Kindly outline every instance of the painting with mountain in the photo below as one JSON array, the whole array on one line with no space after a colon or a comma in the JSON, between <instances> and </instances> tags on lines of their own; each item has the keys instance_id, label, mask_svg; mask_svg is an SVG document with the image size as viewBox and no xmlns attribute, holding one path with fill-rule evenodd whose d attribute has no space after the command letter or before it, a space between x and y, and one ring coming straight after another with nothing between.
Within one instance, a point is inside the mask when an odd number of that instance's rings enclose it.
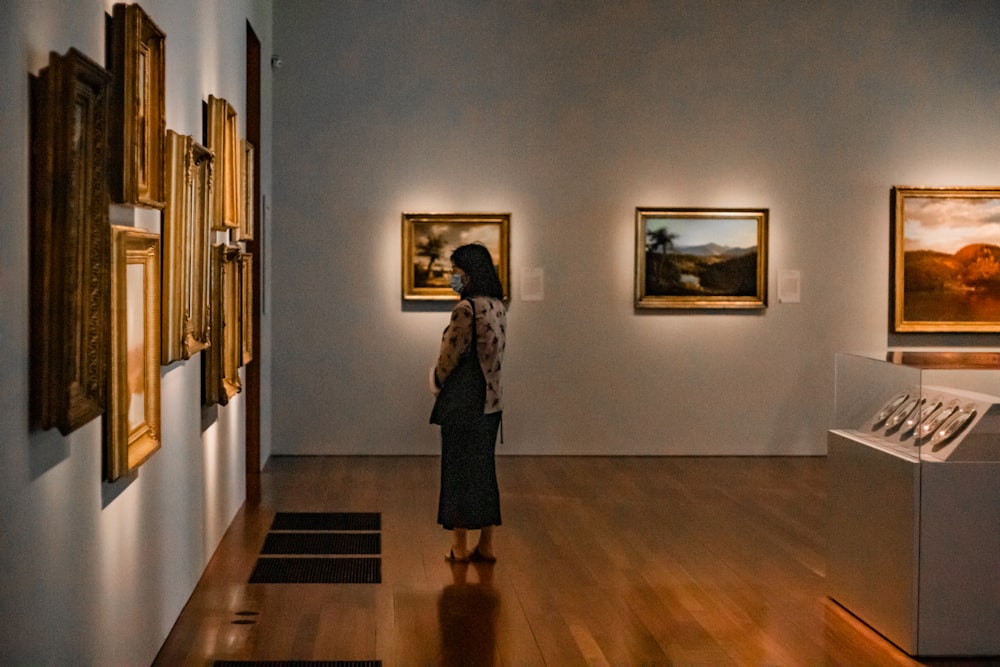
<instances>
[{"instance_id":1,"label":"painting with mountain","mask_svg":"<svg viewBox=\"0 0 1000 667\"><path fill-rule=\"evenodd\" d=\"M903 332L957 332L1000 331L1000 191L992 188L897 188L892 189L894 258L893 305L895 331Z\"/></svg>"},{"instance_id":2,"label":"painting with mountain","mask_svg":"<svg viewBox=\"0 0 1000 667\"><path fill-rule=\"evenodd\" d=\"M767 209L652 209L638 208L637 213L636 308L761 308L766 306L766 251Z\"/></svg>"}]
</instances>

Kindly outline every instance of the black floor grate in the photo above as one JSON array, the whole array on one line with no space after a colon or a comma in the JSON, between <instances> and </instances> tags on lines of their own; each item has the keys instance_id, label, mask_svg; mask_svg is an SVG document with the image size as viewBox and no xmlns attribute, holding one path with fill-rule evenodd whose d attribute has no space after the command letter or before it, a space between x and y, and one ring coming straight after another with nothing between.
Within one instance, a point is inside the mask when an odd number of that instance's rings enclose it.
<instances>
[{"instance_id":1,"label":"black floor grate","mask_svg":"<svg viewBox=\"0 0 1000 667\"><path fill-rule=\"evenodd\" d=\"M213 663L213 667L381 667L382 663L380 660L360 661L324 661L302 660L264 661L217 660Z\"/></svg>"},{"instance_id":2,"label":"black floor grate","mask_svg":"<svg viewBox=\"0 0 1000 667\"><path fill-rule=\"evenodd\" d=\"M249 584L376 584L381 583L381 558L283 558L267 557L259 559L249 580Z\"/></svg>"},{"instance_id":3,"label":"black floor grate","mask_svg":"<svg viewBox=\"0 0 1000 667\"><path fill-rule=\"evenodd\" d=\"M346 512L324 513L300 512L277 512L271 527L272 531L290 530L339 531L381 531L381 514L376 512Z\"/></svg>"},{"instance_id":4,"label":"black floor grate","mask_svg":"<svg viewBox=\"0 0 1000 667\"><path fill-rule=\"evenodd\" d=\"M261 554L334 555L348 554L353 555L379 555L381 546L380 533L326 533L311 532L307 533L271 533L266 536Z\"/></svg>"}]
</instances>

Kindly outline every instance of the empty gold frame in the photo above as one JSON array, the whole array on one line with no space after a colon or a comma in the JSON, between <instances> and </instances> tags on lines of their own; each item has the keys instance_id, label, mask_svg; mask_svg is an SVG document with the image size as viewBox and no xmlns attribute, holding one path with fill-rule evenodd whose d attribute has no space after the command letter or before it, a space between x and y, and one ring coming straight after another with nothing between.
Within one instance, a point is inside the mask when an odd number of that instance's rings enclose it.
<instances>
[{"instance_id":1,"label":"empty gold frame","mask_svg":"<svg viewBox=\"0 0 1000 667\"><path fill-rule=\"evenodd\" d=\"M49 63L31 83L30 368L29 419L31 426L44 429L56 427L65 435L104 413L107 404L108 344L110 321L110 235L106 173L107 145L108 86L111 78L107 71L73 48L64 57L52 52Z\"/></svg>"},{"instance_id":2,"label":"empty gold frame","mask_svg":"<svg viewBox=\"0 0 1000 667\"><path fill-rule=\"evenodd\" d=\"M211 186L213 155L190 136L179 135L171 130L167 132L165 163L165 183L166 203L163 216L161 339L161 362L165 365L181 359L187 359L209 345L209 253L211 232L209 222L208 197Z\"/></svg>"},{"instance_id":3,"label":"empty gold frame","mask_svg":"<svg viewBox=\"0 0 1000 667\"><path fill-rule=\"evenodd\" d=\"M239 193L242 186L240 165L242 161L236 114L231 105L224 99L209 96L206 112L206 146L215 155L215 180L211 195L212 229L220 231L240 228L241 208L242 197Z\"/></svg>"},{"instance_id":4,"label":"empty gold frame","mask_svg":"<svg viewBox=\"0 0 1000 667\"><path fill-rule=\"evenodd\" d=\"M109 481L115 480L143 463L161 446L159 352L160 248L158 235L130 227L112 226L111 353L111 399L105 421L106 476Z\"/></svg>"},{"instance_id":5,"label":"empty gold frame","mask_svg":"<svg viewBox=\"0 0 1000 667\"><path fill-rule=\"evenodd\" d=\"M109 181L112 200L119 203L162 209L164 202L163 167L165 132L165 36L138 4L114 4L109 34L109 60L113 77L110 108L112 130L109 137L111 155Z\"/></svg>"},{"instance_id":6,"label":"empty gold frame","mask_svg":"<svg viewBox=\"0 0 1000 667\"><path fill-rule=\"evenodd\" d=\"M207 406L226 405L231 398L241 391L238 371L240 364L240 321L238 259L240 252L237 246L221 244L212 247L211 258L212 281L211 288L212 303L211 308L211 344L204 354L204 390L203 403Z\"/></svg>"},{"instance_id":7,"label":"empty gold frame","mask_svg":"<svg viewBox=\"0 0 1000 667\"><path fill-rule=\"evenodd\" d=\"M249 253L242 253L239 257L239 269L240 335L241 365L245 365L253 361L253 331L254 325L253 288L253 255Z\"/></svg>"}]
</instances>

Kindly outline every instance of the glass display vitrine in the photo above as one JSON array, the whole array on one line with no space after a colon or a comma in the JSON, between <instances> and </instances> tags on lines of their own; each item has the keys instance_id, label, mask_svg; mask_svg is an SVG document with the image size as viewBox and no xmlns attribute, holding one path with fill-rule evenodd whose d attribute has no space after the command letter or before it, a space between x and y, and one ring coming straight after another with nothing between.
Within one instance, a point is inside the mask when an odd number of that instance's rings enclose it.
<instances>
[{"instance_id":1,"label":"glass display vitrine","mask_svg":"<svg viewBox=\"0 0 1000 667\"><path fill-rule=\"evenodd\" d=\"M836 358L835 425L828 433L829 487L829 546L828 589L831 597L911 655L1000 655L1000 485L1000 352L892 351L878 354L839 353Z\"/></svg>"}]
</instances>

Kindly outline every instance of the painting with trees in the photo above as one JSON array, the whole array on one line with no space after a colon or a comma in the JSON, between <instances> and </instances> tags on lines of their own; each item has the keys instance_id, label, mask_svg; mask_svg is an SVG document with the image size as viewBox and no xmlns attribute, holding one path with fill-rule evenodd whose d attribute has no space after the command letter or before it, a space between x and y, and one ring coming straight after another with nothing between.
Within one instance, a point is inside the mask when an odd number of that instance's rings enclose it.
<instances>
[{"instance_id":1,"label":"painting with trees","mask_svg":"<svg viewBox=\"0 0 1000 667\"><path fill-rule=\"evenodd\" d=\"M891 192L893 290L892 305L894 329L898 332L1000 332L1000 189L983 187L939 188L894 187Z\"/></svg>"},{"instance_id":2,"label":"painting with trees","mask_svg":"<svg viewBox=\"0 0 1000 667\"><path fill-rule=\"evenodd\" d=\"M498 274L504 287L504 292L509 298L509 236L510 214L463 214L459 213L427 214L404 213L402 217L402 291L404 300L457 300L458 296L449 286L451 270L450 255L457 247L469 243L480 243L486 246L497 265Z\"/></svg>"},{"instance_id":3,"label":"painting with trees","mask_svg":"<svg viewBox=\"0 0 1000 667\"><path fill-rule=\"evenodd\" d=\"M636 208L636 278L635 307L640 308L766 308L767 209L694 209Z\"/></svg>"}]
</instances>

